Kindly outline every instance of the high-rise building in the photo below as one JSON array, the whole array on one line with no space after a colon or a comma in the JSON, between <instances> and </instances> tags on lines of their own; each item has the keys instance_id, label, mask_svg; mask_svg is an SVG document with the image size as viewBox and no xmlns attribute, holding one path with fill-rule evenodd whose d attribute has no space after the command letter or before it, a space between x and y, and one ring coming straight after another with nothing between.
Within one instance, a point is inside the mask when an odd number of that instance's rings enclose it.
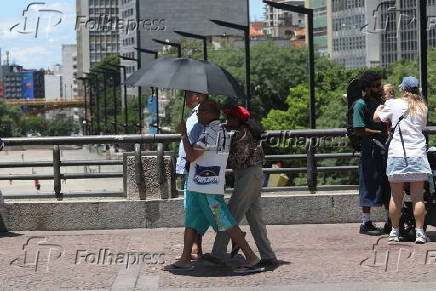
<instances>
[{"instance_id":1,"label":"high-rise building","mask_svg":"<svg viewBox=\"0 0 436 291\"><path fill-rule=\"evenodd\" d=\"M417 4L416 0L402 1L398 0L381 2L374 14L380 19L380 25L376 27L373 31L380 34L382 46L381 49L381 55L382 65L386 66L393 62L403 59L411 60L418 56L419 48ZM428 26L428 47L436 47L436 27L429 17ZM436 14L436 0L427 0L427 15L433 18Z\"/></svg>"},{"instance_id":2,"label":"high-rise building","mask_svg":"<svg viewBox=\"0 0 436 291\"><path fill-rule=\"evenodd\" d=\"M306 0L305 4L307 8L313 9L313 22L314 45L316 50L322 55L329 55L328 46L329 48L328 41L329 39L328 34L331 33L331 24L332 20L331 7L331 1L327 0Z\"/></svg>"},{"instance_id":3,"label":"high-rise building","mask_svg":"<svg viewBox=\"0 0 436 291\"><path fill-rule=\"evenodd\" d=\"M305 27L305 15L298 13L274 8L266 4L265 9L265 22L266 24L264 30L265 34L275 38L291 38L295 35L295 31ZM278 2L295 6L304 7L305 5L305 1L301 0L300 1L296 0L291 1L289 0L273 0L273 2Z\"/></svg>"},{"instance_id":4,"label":"high-rise building","mask_svg":"<svg viewBox=\"0 0 436 291\"><path fill-rule=\"evenodd\" d=\"M2 65L2 72L3 88L4 98L11 99L22 99L22 84L23 80L22 71L22 67L15 65Z\"/></svg>"},{"instance_id":5,"label":"high-rise building","mask_svg":"<svg viewBox=\"0 0 436 291\"><path fill-rule=\"evenodd\" d=\"M119 51L119 17L119 5L121 0L76 0L76 8L77 12L76 21L77 45L77 76L81 77L85 72L89 72L90 68L107 56L118 55ZM83 95L80 88L78 95Z\"/></svg>"},{"instance_id":6,"label":"high-rise building","mask_svg":"<svg viewBox=\"0 0 436 291\"><path fill-rule=\"evenodd\" d=\"M77 78L78 70L77 45L62 45L62 71L63 81L62 88L63 94L61 95L65 98L72 98L78 96L78 83Z\"/></svg>"}]
</instances>

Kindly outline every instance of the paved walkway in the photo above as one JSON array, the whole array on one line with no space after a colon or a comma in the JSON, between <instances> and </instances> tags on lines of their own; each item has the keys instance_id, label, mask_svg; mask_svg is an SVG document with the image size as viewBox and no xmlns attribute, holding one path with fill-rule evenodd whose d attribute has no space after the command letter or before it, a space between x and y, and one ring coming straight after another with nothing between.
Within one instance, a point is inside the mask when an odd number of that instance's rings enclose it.
<instances>
[{"instance_id":1,"label":"paved walkway","mask_svg":"<svg viewBox=\"0 0 436 291\"><path fill-rule=\"evenodd\" d=\"M194 271L174 273L161 271L162 265L172 262L181 253L183 229L150 229L60 232L19 232L0 235L0 290L193 290L270 290L423 290L433 290L436 283L436 228L429 228L430 236L434 242L423 245L408 243L388 245L385 237L371 237L357 234L358 224L342 224L338 225L312 225L270 226L268 229L273 246L282 264L275 270L257 274L244 276L233 274L230 268L216 267L198 261ZM214 237L212 232L208 232L204 239L204 250L210 250ZM241 257L228 261L229 266L237 266L241 262ZM252 236L248 236L249 242L253 243Z\"/></svg>"}]
</instances>

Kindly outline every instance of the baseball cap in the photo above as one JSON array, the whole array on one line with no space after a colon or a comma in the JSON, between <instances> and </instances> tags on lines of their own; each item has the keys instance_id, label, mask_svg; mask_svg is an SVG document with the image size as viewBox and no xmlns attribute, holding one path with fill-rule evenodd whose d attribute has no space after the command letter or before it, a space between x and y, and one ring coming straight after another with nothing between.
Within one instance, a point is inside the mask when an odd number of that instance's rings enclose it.
<instances>
[{"instance_id":1,"label":"baseball cap","mask_svg":"<svg viewBox=\"0 0 436 291\"><path fill-rule=\"evenodd\" d=\"M399 86L402 89L408 92L411 92L416 91L417 88L419 88L419 82L415 77L411 77L411 76L409 77L405 77L402 82Z\"/></svg>"},{"instance_id":2,"label":"baseball cap","mask_svg":"<svg viewBox=\"0 0 436 291\"><path fill-rule=\"evenodd\" d=\"M234 117L241 121L245 122L246 121L250 118L250 112L245 108L241 106L233 106L228 109L223 111L224 114L233 116Z\"/></svg>"}]
</instances>

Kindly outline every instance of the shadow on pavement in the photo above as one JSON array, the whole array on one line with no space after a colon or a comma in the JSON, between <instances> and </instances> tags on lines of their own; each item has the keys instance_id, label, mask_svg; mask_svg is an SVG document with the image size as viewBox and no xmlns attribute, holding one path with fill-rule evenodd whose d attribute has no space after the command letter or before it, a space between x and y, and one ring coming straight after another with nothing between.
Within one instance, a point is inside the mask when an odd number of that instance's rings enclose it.
<instances>
[{"instance_id":1,"label":"shadow on pavement","mask_svg":"<svg viewBox=\"0 0 436 291\"><path fill-rule=\"evenodd\" d=\"M167 271L175 275L179 275L195 277L228 277L243 276L254 275L262 272L243 274L239 274L232 271L242 265L245 261L243 256L239 255L232 259L226 260L226 266L220 266L210 263L203 261L197 261L193 262L194 268L193 270ZM291 262L280 260L278 260L278 265L274 266L266 267L264 272L271 272L283 265L287 265L291 264Z\"/></svg>"},{"instance_id":2,"label":"shadow on pavement","mask_svg":"<svg viewBox=\"0 0 436 291\"><path fill-rule=\"evenodd\" d=\"M0 231L0 238L10 237L14 237L21 236L24 234L11 232L5 231Z\"/></svg>"}]
</instances>

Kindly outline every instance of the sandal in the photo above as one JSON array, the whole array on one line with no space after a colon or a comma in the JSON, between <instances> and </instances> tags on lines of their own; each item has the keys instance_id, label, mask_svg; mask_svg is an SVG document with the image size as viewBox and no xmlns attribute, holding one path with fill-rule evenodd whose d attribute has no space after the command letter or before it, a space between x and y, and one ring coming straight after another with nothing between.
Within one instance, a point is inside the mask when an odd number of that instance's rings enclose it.
<instances>
[{"instance_id":1,"label":"sandal","mask_svg":"<svg viewBox=\"0 0 436 291\"><path fill-rule=\"evenodd\" d=\"M232 250L230 254L231 258L235 257L238 253L240 249L239 245L235 244L232 240ZM245 239L246 233L246 232L242 232L242 235Z\"/></svg>"},{"instance_id":2,"label":"sandal","mask_svg":"<svg viewBox=\"0 0 436 291\"><path fill-rule=\"evenodd\" d=\"M194 266L193 265L187 266L179 266L175 264L171 264L166 266L161 270L168 271L189 271L194 270Z\"/></svg>"},{"instance_id":3,"label":"sandal","mask_svg":"<svg viewBox=\"0 0 436 291\"><path fill-rule=\"evenodd\" d=\"M232 272L239 274L248 274L262 272L266 270L265 267L261 266L259 263L253 266L242 266L237 268Z\"/></svg>"}]
</instances>

